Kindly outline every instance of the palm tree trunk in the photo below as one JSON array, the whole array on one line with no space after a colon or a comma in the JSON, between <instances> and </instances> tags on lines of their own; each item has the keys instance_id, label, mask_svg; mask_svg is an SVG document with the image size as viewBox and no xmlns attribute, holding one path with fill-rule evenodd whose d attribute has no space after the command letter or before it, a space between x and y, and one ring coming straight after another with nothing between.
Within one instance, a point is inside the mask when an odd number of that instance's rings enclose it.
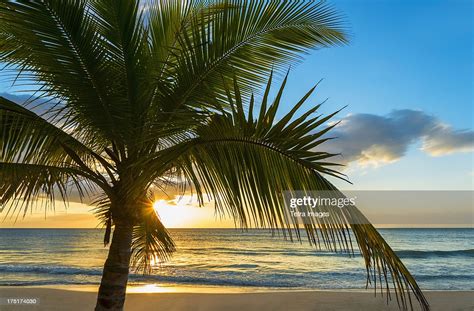
<instances>
[{"instance_id":1,"label":"palm tree trunk","mask_svg":"<svg viewBox=\"0 0 474 311\"><path fill-rule=\"evenodd\" d=\"M115 227L107 259L105 263L95 309L96 311L109 310L123 310L124 305L129 272L132 239L133 225L129 224L115 223Z\"/></svg>"}]
</instances>

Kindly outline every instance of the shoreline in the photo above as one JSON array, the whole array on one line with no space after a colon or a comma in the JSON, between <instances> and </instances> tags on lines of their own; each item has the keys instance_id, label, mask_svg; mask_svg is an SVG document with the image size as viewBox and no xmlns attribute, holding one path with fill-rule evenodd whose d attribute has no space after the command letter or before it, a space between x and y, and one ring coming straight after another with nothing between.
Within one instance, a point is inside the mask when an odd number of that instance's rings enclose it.
<instances>
[{"instance_id":1,"label":"shoreline","mask_svg":"<svg viewBox=\"0 0 474 311\"><path fill-rule=\"evenodd\" d=\"M374 298L374 292L370 290L273 290L231 291L227 288L214 289L197 287L184 288L180 286L175 288L171 291L148 291L127 292L125 310L138 311L156 309L179 311L199 310L204 311L218 311L222 310L231 311L257 311L270 310L274 311L339 310L365 310L370 311L399 310L395 297L392 294L392 300L387 306L386 296L379 293ZM74 311L93 310L98 286L46 286L0 286L0 297L2 301L1 310L69 310ZM448 310L465 311L474 309L474 291L426 290L425 294L433 310ZM36 305L13 306L4 304L5 298L36 298L40 302ZM412 298L414 310L419 310L416 299Z\"/></svg>"},{"instance_id":2,"label":"shoreline","mask_svg":"<svg viewBox=\"0 0 474 311\"><path fill-rule=\"evenodd\" d=\"M171 293L212 294L264 293L304 292L362 293L374 295L374 288L302 288L274 287L232 286L194 284L154 283L141 283L139 284L129 284L127 287L127 294ZM51 289L78 292L97 292L100 284L52 284L50 285L0 285L0 294L3 289ZM423 292L431 293L442 292L461 292L474 293L474 289L460 290L462 289L424 289ZM380 296L380 289L377 287L376 297Z\"/></svg>"}]
</instances>

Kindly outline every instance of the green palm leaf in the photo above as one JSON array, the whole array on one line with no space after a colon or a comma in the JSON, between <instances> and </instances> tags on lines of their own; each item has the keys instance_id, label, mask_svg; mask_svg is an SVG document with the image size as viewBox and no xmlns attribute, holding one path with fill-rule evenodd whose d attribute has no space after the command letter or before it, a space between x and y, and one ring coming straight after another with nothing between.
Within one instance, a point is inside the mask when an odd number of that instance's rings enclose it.
<instances>
[{"instance_id":1,"label":"green palm leaf","mask_svg":"<svg viewBox=\"0 0 474 311\"><path fill-rule=\"evenodd\" d=\"M141 222L134 229L132 247L132 264L135 268L144 272L151 272L151 268L156 265L169 259L171 254L176 250L175 245L169 233L164 226L153 210L148 210L148 214L143 217Z\"/></svg>"},{"instance_id":2,"label":"green palm leaf","mask_svg":"<svg viewBox=\"0 0 474 311\"><path fill-rule=\"evenodd\" d=\"M17 217L22 209L25 216L30 204L42 198L53 204L55 197L67 202L67 195L71 188L75 189L81 197L94 192L94 185L106 185L107 181L98 171L100 160L107 165L107 162L71 135L27 109L0 96L0 187L1 191L0 203L5 204L9 201L16 200L15 204L10 205L5 217L11 212L17 211Z\"/></svg>"},{"instance_id":3,"label":"green palm leaf","mask_svg":"<svg viewBox=\"0 0 474 311\"><path fill-rule=\"evenodd\" d=\"M284 236L301 241L301 225L286 216L283 191L302 191L308 194L312 191L331 191L341 198L345 197L324 176L332 176L345 179L344 175L333 169L336 164L326 161L335 155L319 150L327 139L323 135L335 125L323 127L336 113L324 117L311 115L321 106L316 106L298 118L293 118L314 90L310 90L292 109L277 122L275 118L286 82L286 77L273 102L267 106L268 97L264 96L258 118L251 118L255 114L250 111L246 115L243 101L236 80L233 90L228 89L228 102L232 105L231 112L216 114L204 125L195 129L196 137L170 150L159 152L147 166L153 168L151 172L158 171L153 162L161 168L166 164L175 167L184 180L191 180L200 202L204 202L205 196L210 194L216 203L216 209L223 215L230 216L242 227L280 229ZM329 212L329 217L322 219L315 217L303 226L307 238L310 243L334 251L352 253L351 230L354 235L366 265L368 282L373 283L376 289L379 280L380 289L386 291L389 299L390 288L394 289L399 305L404 309L411 305L410 290L425 309L428 309L427 301L413 277L383 238L356 207L340 208L336 206L328 206L322 211ZM269 82L265 94L271 92ZM251 98L250 107L254 105Z\"/></svg>"},{"instance_id":4,"label":"green palm leaf","mask_svg":"<svg viewBox=\"0 0 474 311\"><path fill-rule=\"evenodd\" d=\"M0 213L7 207L4 217L12 216L16 214L16 219L23 211L23 218L33 204L37 205L54 203L57 198L67 203L69 191L75 189L81 198L85 197L88 193L95 191L93 183L86 182L90 177L87 173L76 167L60 167L36 164L10 163L0 162ZM12 204L6 205L7 201Z\"/></svg>"}]
</instances>

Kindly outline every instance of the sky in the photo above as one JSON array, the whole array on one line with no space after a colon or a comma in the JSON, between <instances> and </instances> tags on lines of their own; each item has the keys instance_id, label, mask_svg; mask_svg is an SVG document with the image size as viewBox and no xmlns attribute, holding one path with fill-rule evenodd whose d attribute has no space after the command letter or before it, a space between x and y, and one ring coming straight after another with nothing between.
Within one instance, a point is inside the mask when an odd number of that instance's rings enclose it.
<instances>
[{"instance_id":1,"label":"sky","mask_svg":"<svg viewBox=\"0 0 474 311\"><path fill-rule=\"evenodd\" d=\"M332 179L339 188L347 190L474 190L474 125L474 53L473 49L474 27L474 2L467 0L439 1L435 0L399 1L352 1L329 1L345 16L351 40L348 45L311 52L300 65L292 66L282 109L288 111L319 79L324 79L306 105L306 109L328 98L320 112L329 113L348 105L335 119L342 121L333 134L339 138L321 147L344 153L338 161L347 165L344 170L353 185ZM172 227L219 227L234 226L231 220L217 221L211 204L199 210L192 199L176 202L175 198L166 198L156 205L166 224ZM74 202L67 211L58 205L55 213L49 212L46 216L40 211L14 224L8 221L0 223L0 227L95 227L96 222L89 212L90 207ZM0 93L12 93L16 90L0 79ZM462 211L473 224L472 200ZM176 208L183 212L175 213ZM441 215L437 222L442 223Z\"/></svg>"}]
</instances>

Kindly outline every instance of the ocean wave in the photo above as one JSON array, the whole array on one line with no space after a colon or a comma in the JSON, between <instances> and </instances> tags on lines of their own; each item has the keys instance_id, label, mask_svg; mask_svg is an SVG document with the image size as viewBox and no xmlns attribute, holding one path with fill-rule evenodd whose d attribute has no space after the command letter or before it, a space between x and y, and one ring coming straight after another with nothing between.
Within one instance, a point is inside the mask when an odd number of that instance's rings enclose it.
<instances>
[{"instance_id":1,"label":"ocean wave","mask_svg":"<svg viewBox=\"0 0 474 311\"><path fill-rule=\"evenodd\" d=\"M219 267L225 268L229 268L244 269L251 269L260 267L260 265L256 264L233 264L229 265L224 265Z\"/></svg>"},{"instance_id":2,"label":"ocean wave","mask_svg":"<svg viewBox=\"0 0 474 311\"><path fill-rule=\"evenodd\" d=\"M447 275L441 274L419 274L415 276L418 281L443 280L459 280L474 281L474 277L472 275L468 274L451 274Z\"/></svg>"},{"instance_id":3,"label":"ocean wave","mask_svg":"<svg viewBox=\"0 0 474 311\"><path fill-rule=\"evenodd\" d=\"M273 250L265 249L257 250L253 249L217 247L212 248L198 248L179 248L177 251L197 254L201 253L212 254L226 254L233 255L256 256L272 256L276 255L291 256L329 256L336 257L343 256L347 257L349 252L345 251L331 252L331 251L315 249L309 249L303 250L299 249L295 250ZM354 254L359 254L359 252L354 248Z\"/></svg>"},{"instance_id":4,"label":"ocean wave","mask_svg":"<svg viewBox=\"0 0 474 311\"><path fill-rule=\"evenodd\" d=\"M100 284L96 281L97 282L91 281L85 281L75 280L71 281L67 280L43 280L39 281L37 280L33 281L29 280L14 280L12 281L0 281L0 286L36 286L59 285L95 285Z\"/></svg>"},{"instance_id":5,"label":"ocean wave","mask_svg":"<svg viewBox=\"0 0 474 311\"><path fill-rule=\"evenodd\" d=\"M13 273L36 273L40 274L75 275L88 275L92 276L97 275L102 275L102 271L98 269L80 268L75 267L59 266L47 266L25 265L0 265L0 272Z\"/></svg>"},{"instance_id":6,"label":"ocean wave","mask_svg":"<svg viewBox=\"0 0 474 311\"><path fill-rule=\"evenodd\" d=\"M315 288L333 289L338 288L362 288L365 281L365 273L362 269L355 271L346 270L334 271L319 271L297 272L288 270L270 274L251 273L237 269L224 271L214 270L176 269L166 270L166 269L156 274L146 275L131 273L129 279L131 283L151 283L220 286L230 286L297 289L302 288L308 289ZM63 285L98 284L100 280L101 269L97 269L57 266L11 265L2 265L0 269L0 274L13 274L14 278L0 280L0 285L7 286L48 285ZM416 274L415 278L419 281L424 282L434 288L459 288L464 284L472 282L472 275L468 273L464 274L441 274L435 272ZM32 279L28 277L23 279L22 274L36 276ZM441 280L443 284L442 287L438 285ZM255 265L248 264L248 269ZM235 266L236 268L246 264Z\"/></svg>"},{"instance_id":7,"label":"ocean wave","mask_svg":"<svg viewBox=\"0 0 474 311\"><path fill-rule=\"evenodd\" d=\"M440 250L426 251L408 250L404 250L396 251L397 255L402 258L418 258L441 257L474 257L474 249L466 249L462 250Z\"/></svg>"},{"instance_id":8,"label":"ocean wave","mask_svg":"<svg viewBox=\"0 0 474 311\"><path fill-rule=\"evenodd\" d=\"M301 257L312 256L342 257L346 257L350 254L346 251L333 252L325 250L254 250L218 247L214 248L199 249L199 252L205 252L209 254L215 253L220 254L251 256L272 256L276 255L294 257L292 256ZM418 258L441 257L451 257L455 256L474 257L474 249L462 249L460 250L432 250L428 251L410 250L396 250L397 255L402 258ZM356 249L354 249L354 255L359 257L360 252ZM193 252L198 251L193 249L182 249L183 252L189 251Z\"/></svg>"},{"instance_id":9,"label":"ocean wave","mask_svg":"<svg viewBox=\"0 0 474 311\"><path fill-rule=\"evenodd\" d=\"M277 282L273 280L264 280L256 278L254 279L250 279L226 277L220 278L197 276L189 276L185 275L179 276L167 276L149 275L145 276L141 275L132 275L129 279L133 282L147 282L154 281L164 283L192 285L190 284L199 285L228 286L257 287L280 288L292 288L299 287L291 280L287 279L283 279Z\"/></svg>"}]
</instances>

